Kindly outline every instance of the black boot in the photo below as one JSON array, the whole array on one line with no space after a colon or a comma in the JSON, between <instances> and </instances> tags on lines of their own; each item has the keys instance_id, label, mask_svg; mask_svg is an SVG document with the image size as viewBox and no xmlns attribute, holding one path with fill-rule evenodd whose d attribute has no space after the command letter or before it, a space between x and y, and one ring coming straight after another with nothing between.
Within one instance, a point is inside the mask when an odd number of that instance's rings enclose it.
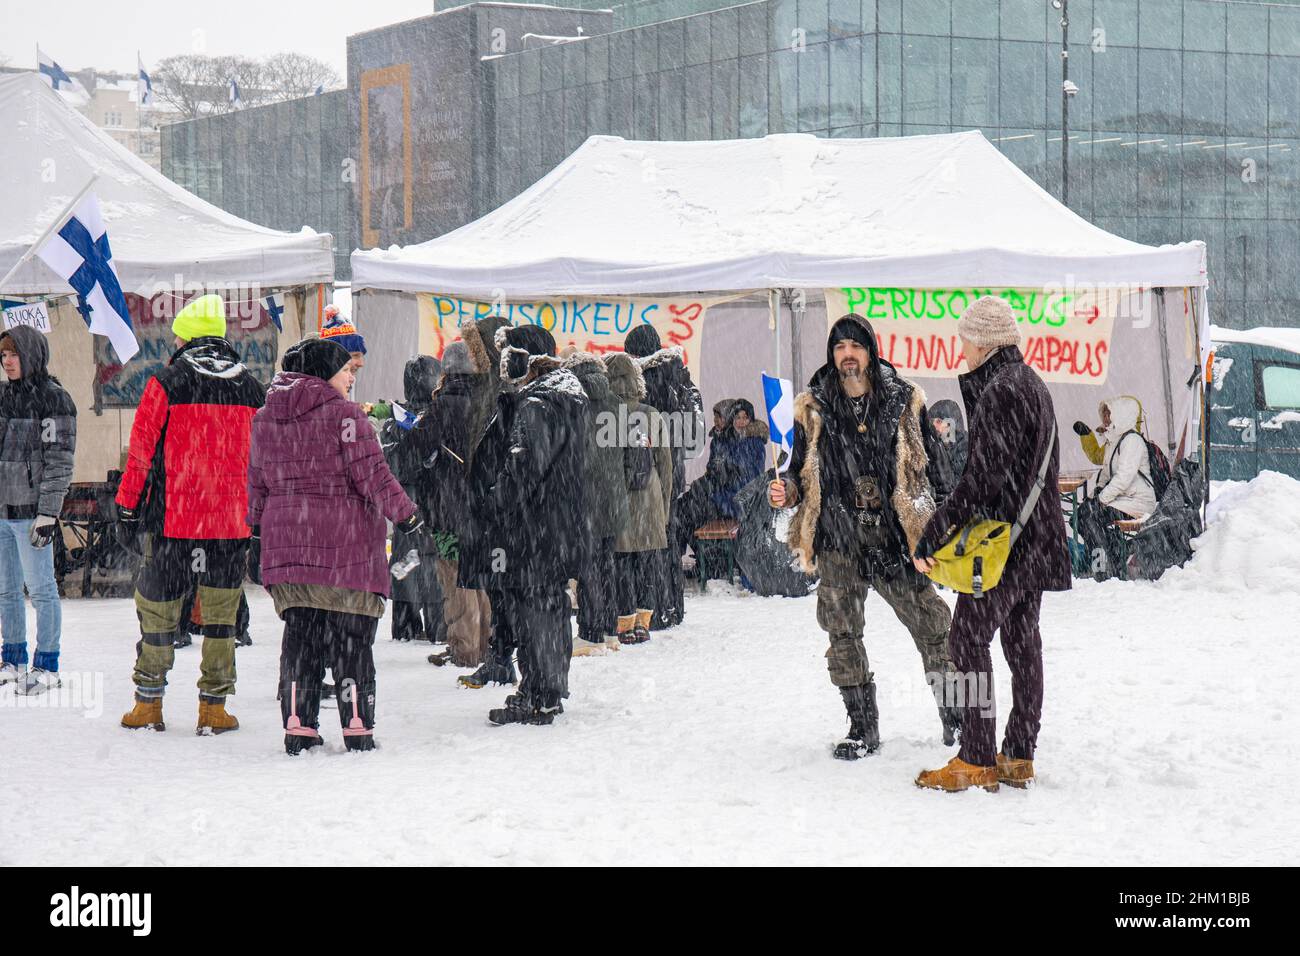
<instances>
[{"instance_id":1,"label":"black boot","mask_svg":"<svg viewBox=\"0 0 1300 956\"><path fill-rule=\"evenodd\" d=\"M473 689L479 689L490 683L505 684L515 684L517 681L513 662L508 659L503 662L495 659L489 650L488 657L481 666L470 675L463 675L458 678L458 682L463 686Z\"/></svg>"},{"instance_id":2,"label":"black boot","mask_svg":"<svg viewBox=\"0 0 1300 956\"><path fill-rule=\"evenodd\" d=\"M526 700L519 694L511 694L506 698L503 707L490 710L488 716L490 722L497 725L504 725L512 723L520 723L538 725L550 725L558 714L563 712L562 705L558 704L553 707L537 706Z\"/></svg>"},{"instance_id":3,"label":"black boot","mask_svg":"<svg viewBox=\"0 0 1300 956\"><path fill-rule=\"evenodd\" d=\"M848 736L834 747L833 755L836 759L853 760L876 753L880 747L878 723L878 712L875 695L875 685L873 681L862 685L840 688L850 721Z\"/></svg>"},{"instance_id":4,"label":"black boot","mask_svg":"<svg viewBox=\"0 0 1300 956\"><path fill-rule=\"evenodd\" d=\"M323 739L318 735L311 737L296 735L286 734L284 738L284 744L287 755L295 756L315 747L323 745Z\"/></svg>"}]
</instances>

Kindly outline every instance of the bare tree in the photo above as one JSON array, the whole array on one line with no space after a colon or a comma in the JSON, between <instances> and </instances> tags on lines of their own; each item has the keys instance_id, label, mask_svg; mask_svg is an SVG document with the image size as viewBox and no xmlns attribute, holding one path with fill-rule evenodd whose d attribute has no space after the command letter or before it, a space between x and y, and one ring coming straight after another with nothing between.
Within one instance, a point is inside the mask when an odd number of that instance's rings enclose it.
<instances>
[{"instance_id":1,"label":"bare tree","mask_svg":"<svg viewBox=\"0 0 1300 956\"><path fill-rule=\"evenodd\" d=\"M235 55L213 56L190 54L169 57L159 62L153 74L155 92L161 100L189 118L226 113L235 108L229 101L229 84L232 77L238 84L242 106L249 107L296 98L314 93L317 86L337 86L340 81L336 72L326 63L301 54L280 53L261 61Z\"/></svg>"},{"instance_id":2,"label":"bare tree","mask_svg":"<svg viewBox=\"0 0 1300 956\"><path fill-rule=\"evenodd\" d=\"M298 53L287 52L273 55L263 62L266 85L275 100L287 100L312 95L318 87L331 88L339 85L341 81L336 71L326 62Z\"/></svg>"}]
</instances>

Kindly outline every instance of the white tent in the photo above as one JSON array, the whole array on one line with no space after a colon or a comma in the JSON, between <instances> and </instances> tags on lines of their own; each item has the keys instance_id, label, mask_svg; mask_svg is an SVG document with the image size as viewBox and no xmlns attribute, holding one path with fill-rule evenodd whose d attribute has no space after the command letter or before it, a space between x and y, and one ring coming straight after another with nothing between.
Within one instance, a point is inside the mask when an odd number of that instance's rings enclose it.
<instances>
[{"instance_id":1,"label":"white tent","mask_svg":"<svg viewBox=\"0 0 1300 956\"><path fill-rule=\"evenodd\" d=\"M242 220L196 197L140 160L68 105L35 74L24 73L0 78L0 246L0 276L5 274L94 173L98 176L94 188L106 222L119 278L126 292L140 292L159 284L171 286L179 273L186 281L209 284L257 284L267 289L333 281L332 236L305 229L300 234L277 231ZM33 258L0 291L12 295L40 295L70 292L70 288L41 262Z\"/></svg>"},{"instance_id":2,"label":"white tent","mask_svg":"<svg viewBox=\"0 0 1300 956\"><path fill-rule=\"evenodd\" d=\"M1109 234L1071 212L1037 185L977 132L897 138L823 139L796 133L733 141L645 142L595 135L537 183L493 212L444 236L412 247L353 252L353 287L413 291L439 290L467 295L620 294L850 285L933 287L985 285L1037 288L1073 275L1095 282L1135 282L1153 286L1200 286L1206 283L1203 243L1150 247Z\"/></svg>"},{"instance_id":3,"label":"white tent","mask_svg":"<svg viewBox=\"0 0 1300 956\"><path fill-rule=\"evenodd\" d=\"M316 327L327 285L333 282L332 236L305 229L298 233L279 232L237 218L187 192L124 148L69 105L34 73L0 77L0 277L6 274L94 175L93 189L106 223L115 266L132 315L142 352L118 371L110 363L116 359L92 337L75 309L72 288L36 256L24 264L0 289L6 299L49 299L51 369L69 390L81 413L75 475L77 481L99 481L119 466L133 416L132 404L145 380L170 354L169 316L200 291L220 292L236 306L260 302L267 294L287 292L280 304L282 331L265 328L265 313L242 314L230 323L236 346L253 341L264 373L279 352Z\"/></svg>"},{"instance_id":4,"label":"white tent","mask_svg":"<svg viewBox=\"0 0 1300 956\"><path fill-rule=\"evenodd\" d=\"M1040 337L1025 356L1048 380L1062 423L1064 470L1081 472L1090 467L1068 427L1075 419L1097 424L1099 400L1130 393L1145 403L1148 435L1174 454L1194 452L1198 444L1200 369L1207 347L1205 245L1198 241L1154 247L1111 235L1064 207L976 132L896 138L824 139L796 133L733 141L645 142L596 135L526 191L480 219L418 246L352 252L354 302L362 332L383 331L383 354L373 355L358 385L372 397L398 393L402 363L412 352L449 341L457 324L486 303L515 322L543 314L535 303L544 298L748 294L708 308L697 342L695 374L707 401L744 396L762 408L758 371L780 371L801 386L824 359L827 319L859 304L898 367L923 385L931 400L958 399L959 350L953 321L969 299L989 291L1020 301L1025 330ZM1055 288L1074 290L1068 325L1055 342L1027 297ZM604 344L575 329L576 298L546 313L558 341L604 352ZM1071 356L1094 363L1086 373L1049 367ZM1110 298L1096 314L1083 309L1089 287ZM940 305L936 312L905 311L914 302ZM455 311L430 318L433 309L455 300Z\"/></svg>"}]
</instances>

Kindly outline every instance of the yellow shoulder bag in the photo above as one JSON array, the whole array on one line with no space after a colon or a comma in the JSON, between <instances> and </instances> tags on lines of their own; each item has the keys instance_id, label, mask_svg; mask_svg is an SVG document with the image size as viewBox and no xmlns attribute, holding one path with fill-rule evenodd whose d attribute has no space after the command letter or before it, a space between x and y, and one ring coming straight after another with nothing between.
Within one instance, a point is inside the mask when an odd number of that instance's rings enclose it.
<instances>
[{"instance_id":1,"label":"yellow shoulder bag","mask_svg":"<svg viewBox=\"0 0 1300 956\"><path fill-rule=\"evenodd\" d=\"M1046 449L1033 486L1014 523L978 517L972 518L934 553L935 565L927 576L935 582L956 591L978 598L999 583L1011 550L1038 501L1044 486L1046 474L1056 436L1056 427L1053 423Z\"/></svg>"}]
</instances>

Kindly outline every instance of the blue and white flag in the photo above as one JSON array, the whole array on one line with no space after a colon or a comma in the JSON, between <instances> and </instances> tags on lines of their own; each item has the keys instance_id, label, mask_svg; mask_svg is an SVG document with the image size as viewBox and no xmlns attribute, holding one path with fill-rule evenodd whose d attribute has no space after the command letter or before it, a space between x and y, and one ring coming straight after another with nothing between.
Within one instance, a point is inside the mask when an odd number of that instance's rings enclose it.
<instances>
[{"instance_id":1,"label":"blue and white flag","mask_svg":"<svg viewBox=\"0 0 1300 956\"><path fill-rule=\"evenodd\" d=\"M322 83L315 88L314 95L322 95L324 92L324 87Z\"/></svg>"},{"instance_id":2,"label":"blue and white flag","mask_svg":"<svg viewBox=\"0 0 1300 956\"><path fill-rule=\"evenodd\" d=\"M55 61L38 48L38 71L41 77L49 83L52 89L58 92L77 94L82 98L89 99L89 95L80 81L70 75Z\"/></svg>"},{"instance_id":3,"label":"blue and white flag","mask_svg":"<svg viewBox=\"0 0 1300 956\"><path fill-rule=\"evenodd\" d=\"M282 317L284 309L284 293L275 293L263 297L263 305L270 318L278 331L283 331Z\"/></svg>"},{"instance_id":4,"label":"blue and white flag","mask_svg":"<svg viewBox=\"0 0 1300 956\"><path fill-rule=\"evenodd\" d=\"M236 108L241 108L242 104L238 84L232 76L229 80L229 102Z\"/></svg>"},{"instance_id":5,"label":"blue and white flag","mask_svg":"<svg viewBox=\"0 0 1300 956\"><path fill-rule=\"evenodd\" d=\"M792 382L788 379L772 377L763 372L762 378L764 395L769 427L769 439L786 453L785 461L778 468L778 473L788 467L793 448L794 434L794 400L795 392Z\"/></svg>"},{"instance_id":6,"label":"blue and white flag","mask_svg":"<svg viewBox=\"0 0 1300 956\"><path fill-rule=\"evenodd\" d=\"M90 192L75 208L70 217L35 253L77 292L91 333L107 336L123 365L139 351L125 298L113 263L109 241L96 196Z\"/></svg>"},{"instance_id":7,"label":"blue and white flag","mask_svg":"<svg viewBox=\"0 0 1300 956\"><path fill-rule=\"evenodd\" d=\"M138 67L138 94L137 98L139 107L148 107L153 105L154 101L154 96L150 77L145 70L138 53L137 57Z\"/></svg>"},{"instance_id":8,"label":"blue and white flag","mask_svg":"<svg viewBox=\"0 0 1300 956\"><path fill-rule=\"evenodd\" d=\"M405 430L411 429L417 420L417 416L396 402L392 402L391 407L393 416L398 426Z\"/></svg>"}]
</instances>

